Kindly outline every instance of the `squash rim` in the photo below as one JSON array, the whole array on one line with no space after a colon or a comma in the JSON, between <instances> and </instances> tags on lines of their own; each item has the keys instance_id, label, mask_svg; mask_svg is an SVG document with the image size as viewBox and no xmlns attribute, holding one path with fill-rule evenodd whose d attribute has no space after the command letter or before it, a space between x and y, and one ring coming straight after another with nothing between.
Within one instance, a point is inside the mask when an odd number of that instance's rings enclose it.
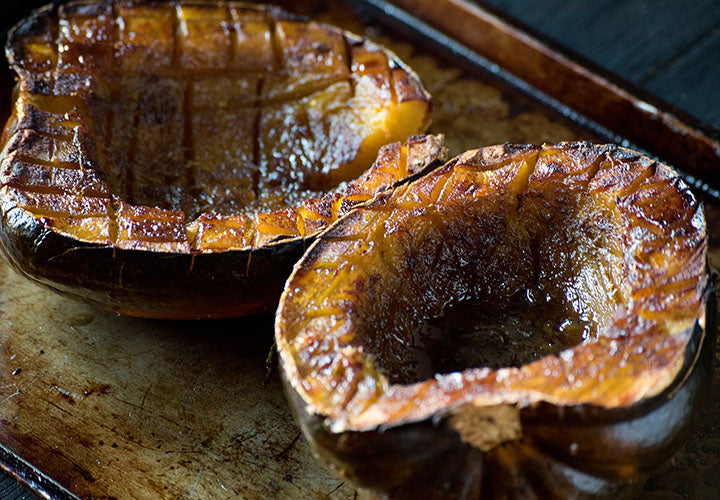
<instances>
[{"instance_id":1,"label":"squash rim","mask_svg":"<svg viewBox=\"0 0 720 500\"><path fill-rule=\"evenodd\" d=\"M685 338L677 352L682 352L682 358L676 361L671 377L653 391L636 398L629 403L607 405L584 401L566 403L541 396L508 398L491 401L466 397L428 412L424 412L403 418L390 418L386 415L359 421L343 414L344 408L331 408L335 415L325 411L328 405L318 406L313 396L308 394L303 385L304 378L299 373L297 360L291 352L290 343L285 335L288 304L291 300L292 289L296 287L297 276L312 266L314 256L327 250L328 240L334 232L345 226L351 227L353 219L359 216L364 210L380 204L383 199L391 197L395 191L388 191L371 202L359 206L324 230L295 265L281 297L275 320L275 341L280 354L279 361L287 389L295 392L302 401L308 414L324 418L325 425L334 433L369 431L378 428L390 428L419 422L450 414L460 407L467 404L480 407L491 405L509 405L524 409L547 406L569 412L583 419L590 417L611 421L616 421L650 409L671 398L680 389L691 375L704 349L715 330L715 315L711 308L715 290L714 277L710 274L707 262L707 230L702 203L696 199L688 187L671 167L656 161L653 165L671 175L678 189L688 194L697 207L692 219L700 215L702 222L702 251L705 263L704 272L698 279L703 285L698 293L700 300L697 317L681 331L672 333L673 338L684 334ZM572 141L550 145L546 144L535 148L574 148L591 147L653 161L642 153L611 144L596 144ZM427 175L437 175L441 171L453 168L460 157L502 146L489 146L463 153ZM463 371L434 376L436 380L473 371L488 370L484 368L472 368ZM506 143L503 147L515 153L532 146ZM412 384L387 384L400 387L418 386L429 381L425 380ZM414 405L421 405L425 400L424 394ZM535 362L559 356L548 355ZM573 351L584 343L565 350ZM367 407L372 409L376 402L370 402Z\"/></svg>"}]
</instances>

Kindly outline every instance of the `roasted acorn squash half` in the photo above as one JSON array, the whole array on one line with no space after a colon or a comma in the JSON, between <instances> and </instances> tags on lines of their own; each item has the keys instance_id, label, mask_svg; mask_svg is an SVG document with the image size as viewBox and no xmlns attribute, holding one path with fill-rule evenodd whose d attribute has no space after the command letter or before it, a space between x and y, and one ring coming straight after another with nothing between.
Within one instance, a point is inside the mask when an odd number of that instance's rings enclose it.
<instances>
[{"instance_id":1,"label":"roasted acorn squash half","mask_svg":"<svg viewBox=\"0 0 720 500\"><path fill-rule=\"evenodd\" d=\"M19 77L12 114L2 139L2 247L14 266L24 274L59 291L121 313L149 317L184 318L231 316L274 309L284 282L308 239L353 204L363 201L412 172L418 163L385 163L335 195L336 187L367 172L382 145L404 140L428 127L430 112L429 96L414 73L387 50L338 28L296 17L279 9L232 2L162 2L84 0L41 9L15 27L8 37L7 56ZM437 150L407 154L423 162ZM425 140L413 139L410 148Z\"/></svg>"},{"instance_id":2,"label":"roasted acorn squash half","mask_svg":"<svg viewBox=\"0 0 720 500\"><path fill-rule=\"evenodd\" d=\"M296 266L281 299L276 318L276 341L286 388L302 430L319 455L336 470L370 492L393 498L550 498L622 496L641 486L645 477L678 448L709 389L715 330L713 285L707 269L707 233L702 207L672 169L631 151L581 142L536 147L504 145L467 152L423 177L401 186L352 211L320 236Z\"/></svg>"}]
</instances>

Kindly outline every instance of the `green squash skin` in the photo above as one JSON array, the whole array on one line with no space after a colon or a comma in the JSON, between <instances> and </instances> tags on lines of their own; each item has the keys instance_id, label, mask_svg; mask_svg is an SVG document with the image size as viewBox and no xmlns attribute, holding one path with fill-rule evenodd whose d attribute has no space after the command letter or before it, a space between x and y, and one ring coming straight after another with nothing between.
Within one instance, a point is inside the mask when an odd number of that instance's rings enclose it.
<instances>
[{"instance_id":1,"label":"green squash skin","mask_svg":"<svg viewBox=\"0 0 720 500\"><path fill-rule=\"evenodd\" d=\"M519 410L523 436L519 441L506 442L486 453L463 440L449 424L447 415L437 414L427 420L363 432L331 432L323 416L309 413L303 400L284 377L284 385L298 425L320 458L340 475L349 479L370 497L408 499L431 498L461 499L480 498L633 498L651 473L674 454L688 435L695 420L704 407L710 391L714 361L717 309L714 284L710 283L704 293L706 320L705 329L696 321L690 332L683 366L674 381L661 393L628 407L609 408L587 405L563 407L545 403Z\"/></svg>"},{"instance_id":2,"label":"green squash skin","mask_svg":"<svg viewBox=\"0 0 720 500\"><path fill-rule=\"evenodd\" d=\"M111 246L81 242L53 231L20 208L5 213L0 226L0 245L9 262L21 274L59 293L117 313L162 319L194 319L234 317L275 311L284 283L296 261L301 257L309 240L295 239L267 245L257 249L197 254L118 249Z\"/></svg>"}]
</instances>

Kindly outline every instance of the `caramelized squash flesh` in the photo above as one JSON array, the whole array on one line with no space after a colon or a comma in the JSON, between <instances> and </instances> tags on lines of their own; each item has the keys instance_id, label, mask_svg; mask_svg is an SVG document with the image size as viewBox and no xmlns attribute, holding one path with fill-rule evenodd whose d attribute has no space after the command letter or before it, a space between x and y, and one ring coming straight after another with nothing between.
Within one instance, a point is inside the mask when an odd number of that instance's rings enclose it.
<instances>
[{"instance_id":1,"label":"caramelized squash flesh","mask_svg":"<svg viewBox=\"0 0 720 500\"><path fill-rule=\"evenodd\" d=\"M427 491L444 498L506 497L515 495L602 496L631 490L676 448L703 399L710 370L714 330L712 288L707 269L707 233L701 205L671 169L638 154L612 146L566 143L539 147L504 145L467 152L418 180L400 186L352 212L322 235L296 266L283 294L276 318L276 340L289 393L303 431L322 457L362 486L408 499Z\"/></svg>"},{"instance_id":2,"label":"caramelized squash flesh","mask_svg":"<svg viewBox=\"0 0 720 500\"><path fill-rule=\"evenodd\" d=\"M370 276L355 301L361 312L355 339L364 351L373 356L378 368L391 382L416 383L439 374L487 366L498 368L519 366L585 342L597 341L597 331L603 332L620 306L628 302L627 283L623 276L622 234L612 221L609 208L600 200L570 192L556 198L543 193L544 186L527 188L528 178L539 158L532 154L505 168L514 179L502 187L493 182L472 188L467 200L453 200L453 192L461 191L468 181L459 172L432 185L420 182L392 201L398 211L380 211L368 224L379 229L367 236L374 242L372 252L348 256L351 260L360 259ZM414 209L409 208L420 199L425 200Z\"/></svg>"},{"instance_id":3,"label":"caramelized squash flesh","mask_svg":"<svg viewBox=\"0 0 720 500\"><path fill-rule=\"evenodd\" d=\"M69 249L80 259L79 248L132 250L192 256L179 272L192 273L197 255L233 251L236 271L249 276L251 253L272 244L310 238L353 204L361 203L409 174L407 156L389 168L370 169L382 145L408 139L428 127L431 100L414 73L386 49L337 28L291 15L277 8L232 2L164 2L84 0L41 9L15 27L9 36L8 55L18 78L13 113L3 133L0 202L2 206L4 249L18 269L41 282L83 297L94 294L75 287L95 288L103 285L108 296L121 287L122 258L100 277L91 274L85 281L59 266L58 258ZM92 302L123 313L163 317L200 317L232 314L204 309L194 311L170 305L173 311L162 312L174 299L159 297L161 304L139 308L120 305L121 299L98 298ZM35 249L35 232L51 231L58 244ZM144 295L173 283L152 285L153 276L148 276ZM231 278L205 277L236 290L239 284L224 284ZM401 146L405 152L426 139L412 139ZM280 287L287 275L266 278ZM178 297L185 287L167 293ZM290 261L277 265L287 272Z\"/></svg>"},{"instance_id":4,"label":"caramelized squash flesh","mask_svg":"<svg viewBox=\"0 0 720 500\"><path fill-rule=\"evenodd\" d=\"M48 191L43 198L18 203L33 214L70 220L60 230L83 240L115 244L123 229L125 207L152 207L160 210L151 224L167 226L170 219L182 218L187 225L204 213L222 222L222 216L268 214L297 206L358 177L373 163L380 146L422 132L429 122L429 97L415 76L387 50L333 27L297 18L281 10L237 3L105 2L77 2L42 11L16 28L8 44L12 63L20 77L14 116L5 132L6 145L25 133L17 155L25 161L25 178L4 179L5 198L24 198L26 192ZM67 204L63 194L86 199L83 209ZM175 237L159 232L155 239Z\"/></svg>"}]
</instances>

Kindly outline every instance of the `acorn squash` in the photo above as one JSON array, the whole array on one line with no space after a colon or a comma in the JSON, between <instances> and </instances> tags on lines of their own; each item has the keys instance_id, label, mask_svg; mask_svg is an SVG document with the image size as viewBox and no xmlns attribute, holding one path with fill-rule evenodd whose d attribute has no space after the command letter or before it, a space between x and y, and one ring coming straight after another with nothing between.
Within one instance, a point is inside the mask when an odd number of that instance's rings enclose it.
<instances>
[{"instance_id":1,"label":"acorn squash","mask_svg":"<svg viewBox=\"0 0 720 500\"><path fill-rule=\"evenodd\" d=\"M419 179L402 185L357 208L324 232L297 264L284 290L276 318L276 338L285 385L301 429L318 454L343 476L375 495L393 498L560 498L630 495L682 442L710 387L715 329L713 284L707 269L707 235L702 206L672 169L634 152L611 145L564 143L539 147L507 145L469 151Z\"/></svg>"},{"instance_id":2,"label":"acorn squash","mask_svg":"<svg viewBox=\"0 0 720 500\"><path fill-rule=\"evenodd\" d=\"M159 2L86 0L42 8L11 30L7 48L8 59L20 78L14 94L14 110L3 134L0 202L2 214L1 242L9 261L25 275L66 294L124 314L166 318L191 318L233 316L274 309L285 279L308 239L350 206L366 199L416 170L442 150L436 138L415 138L403 147L393 145L367 177L353 182L370 167L382 145L405 139L427 128L430 116L430 98L415 74L387 50L338 28L297 17L277 8L230 2Z\"/></svg>"}]
</instances>

